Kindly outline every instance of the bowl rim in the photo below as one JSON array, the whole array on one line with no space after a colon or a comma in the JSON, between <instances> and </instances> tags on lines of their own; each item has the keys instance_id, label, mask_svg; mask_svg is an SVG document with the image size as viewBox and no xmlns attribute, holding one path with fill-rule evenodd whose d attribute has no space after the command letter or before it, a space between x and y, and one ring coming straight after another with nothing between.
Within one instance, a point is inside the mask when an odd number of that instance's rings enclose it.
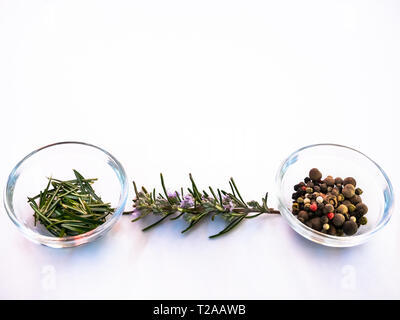
<instances>
[{"instance_id":1,"label":"bowl rim","mask_svg":"<svg viewBox=\"0 0 400 320\"><path fill-rule=\"evenodd\" d=\"M293 152L287 157L284 159L279 167L275 178L275 182L277 189L277 196L279 204L279 209L291 227L298 233L304 237L312 241L323 245L335 247L348 247L361 244L367 241L387 224L392 216L394 204L393 187L391 182L384 170L371 158L358 150L344 145L331 143L318 143L302 147ZM314 147L330 147L346 149L357 153L374 164L382 175L386 183L388 191L388 200L386 201L388 204L384 209L387 214L378 224L375 228L363 234L343 237L325 234L309 227L295 218L291 211L286 207L284 199L284 195L281 189L281 183L285 174L286 170L283 169L288 166L288 162L295 156L306 149L316 148Z\"/></svg>"},{"instance_id":2,"label":"bowl rim","mask_svg":"<svg viewBox=\"0 0 400 320\"><path fill-rule=\"evenodd\" d=\"M100 147L89 143L77 141L62 141L43 146L31 152L20 160L13 168L8 176L7 182L3 192L3 203L8 216L23 234L29 239L37 243L58 247L64 247L73 246L89 242L95 239L99 236L107 232L118 220L124 211L128 195L128 185L126 172L122 165L112 154ZM16 216L12 207L10 206L9 201L13 201L8 196L8 191L12 184L12 180L18 170L22 165L26 161L36 154L43 150L62 145L70 145L72 144L97 149L111 159L115 166L113 169L118 177L121 187L121 193L115 210L110 219L94 229L82 234L74 236L58 237L42 235L25 226Z\"/></svg>"}]
</instances>

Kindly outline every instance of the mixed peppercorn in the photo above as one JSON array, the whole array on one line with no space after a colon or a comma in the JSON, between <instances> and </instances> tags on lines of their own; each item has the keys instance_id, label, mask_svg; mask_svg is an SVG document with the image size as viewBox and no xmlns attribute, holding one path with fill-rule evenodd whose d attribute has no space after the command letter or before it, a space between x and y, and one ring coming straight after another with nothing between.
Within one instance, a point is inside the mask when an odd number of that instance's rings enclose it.
<instances>
[{"instance_id":1,"label":"mixed peppercorn","mask_svg":"<svg viewBox=\"0 0 400 320\"><path fill-rule=\"evenodd\" d=\"M356 180L352 177L348 177L344 179L339 177L335 178L328 176L322 180L322 174L316 167L309 171L309 176L299 183L294 186L295 191L292 196L293 201L292 210L293 214L303 223L316 230L326 234L340 236L346 235L350 236L355 234L360 226L367 224L367 219L365 215L368 211L368 207L362 202L361 195L364 191L356 186Z\"/></svg>"}]
</instances>

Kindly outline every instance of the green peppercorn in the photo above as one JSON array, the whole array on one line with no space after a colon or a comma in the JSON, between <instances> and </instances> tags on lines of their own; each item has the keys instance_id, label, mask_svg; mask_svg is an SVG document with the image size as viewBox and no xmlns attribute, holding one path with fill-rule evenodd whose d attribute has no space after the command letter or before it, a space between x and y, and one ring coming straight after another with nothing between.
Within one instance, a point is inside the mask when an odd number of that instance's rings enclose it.
<instances>
[{"instance_id":1,"label":"green peppercorn","mask_svg":"<svg viewBox=\"0 0 400 320\"><path fill-rule=\"evenodd\" d=\"M351 203L347 205L348 210L351 214L352 213L356 210L356 206L353 204Z\"/></svg>"},{"instance_id":2,"label":"green peppercorn","mask_svg":"<svg viewBox=\"0 0 400 320\"><path fill-rule=\"evenodd\" d=\"M355 191L356 195L361 195L363 192L364 191L360 188L356 188Z\"/></svg>"},{"instance_id":3,"label":"green peppercorn","mask_svg":"<svg viewBox=\"0 0 400 320\"><path fill-rule=\"evenodd\" d=\"M356 206L356 212L362 215L365 215L368 211L368 207L363 203L358 203Z\"/></svg>"},{"instance_id":4,"label":"green peppercorn","mask_svg":"<svg viewBox=\"0 0 400 320\"><path fill-rule=\"evenodd\" d=\"M363 225L367 224L368 220L365 216L362 216L361 219L360 217L358 222L362 225Z\"/></svg>"},{"instance_id":5,"label":"green peppercorn","mask_svg":"<svg viewBox=\"0 0 400 320\"><path fill-rule=\"evenodd\" d=\"M343 230L346 235L352 235L356 233L358 228L357 224L353 221L349 220L343 224Z\"/></svg>"},{"instance_id":6,"label":"green peppercorn","mask_svg":"<svg viewBox=\"0 0 400 320\"><path fill-rule=\"evenodd\" d=\"M316 168L312 168L309 172L309 178L310 176L311 180L316 181L316 182L321 180L322 176L322 173Z\"/></svg>"},{"instance_id":7,"label":"green peppercorn","mask_svg":"<svg viewBox=\"0 0 400 320\"><path fill-rule=\"evenodd\" d=\"M301 197L300 196L297 200L298 201L296 202L300 204L304 202L304 199Z\"/></svg>"},{"instance_id":8,"label":"green peppercorn","mask_svg":"<svg viewBox=\"0 0 400 320\"><path fill-rule=\"evenodd\" d=\"M339 202L343 202L345 199L344 195L341 193L337 196L338 203Z\"/></svg>"},{"instance_id":9,"label":"green peppercorn","mask_svg":"<svg viewBox=\"0 0 400 320\"><path fill-rule=\"evenodd\" d=\"M309 187L307 187L306 190L307 193L309 194L313 193L313 188Z\"/></svg>"},{"instance_id":10,"label":"green peppercorn","mask_svg":"<svg viewBox=\"0 0 400 320\"><path fill-rule=\"evenodd\" d=\"M305 205L304 203L304 210L309 211L310 209L310 203L306 203Z\"/></svg>"},{"instance_id":11,"label":"green peppercorn","mask_svg":"<svg viewBox=\"0 0 400 320\"><path fill-rule=\"evenodd\" d=\"M337 213L344 214L348 213L348 209L346 205L341 204L341 206L340 204L336 210Z\"/></svg>"},{"instance_id":12,"label":"green peppercorn","mask_svg":"<svg viewBox=\"0 0 400 320\"><path fill-rule=\"evenodd\" d=\"M353 185L355 188L356 184L356 180L352 177L348 177L343 180L343 185L345 185L345 186L349 184Z\"/></svg>"},{"instance_id":13,"label":"green peppercorn","mask_svg":"<svg viewBox=\"0 0 400 320\"><path fill-rule=\"evenodd\" d=\"M336 213L333 218L332 222L336 227L340 227L344 224L345 220L345 216L344 215L340 213Z\"/></svg>"}]
</instances>

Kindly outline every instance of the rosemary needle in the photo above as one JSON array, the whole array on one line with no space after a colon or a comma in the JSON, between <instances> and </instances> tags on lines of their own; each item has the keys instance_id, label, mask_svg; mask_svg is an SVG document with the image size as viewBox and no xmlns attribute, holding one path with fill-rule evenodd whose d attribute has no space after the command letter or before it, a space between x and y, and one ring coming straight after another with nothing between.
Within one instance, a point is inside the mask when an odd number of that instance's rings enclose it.
<instances>
[{"instance_id":1,"label":"rosemary needle","mask_svg":"<svg viewBox=\"0 0 400 320\"><path fill-rule=\"evenodd\" d=\"M79 235L94 229L105 222L108 215L115 212L110 203L104 203L91 186L98 179L85 179L77 170L73 170L76 179L64 181L50 177L46 188L37 195L33 197L28 197L28 201L34 212L35 226L38 220L51 234L58 237Z\"/></svg>"},{"instance_id":2,"label":"rosemary needle","mask_svg":"<svg viewBox=\"0 0 400 320\"><path fill-rule=\"evenodd\" d=\"M134 181L133 183L136 197L134 200L134 210L124 213L126 214L136 212L140 214L131 222L140 220L150 214L160 216L160 219L143 229L144 232L158 225L169 217L169 220L176 220L182 217L188 222L188 226L180 232L185 233L190 230L208 215L212 221L216 216L220 216L227 221L226 227L217 234L210 236L210 238L216 238L229 232L236 227L246 219L251 219L263 214L279 214L280 212L267 206L267 193L260 204L256 201L245 202L241 195L233 178L230 179L229 184L231 189L231 193L217 188L215 193L213 187L208 187L212 197L206 191L200 192L191 174L188 175L191 183L191 188L187 188L188 193L184 195L183 188L180 188L180 192L168 192L165 184L163 175L160 173L161 184L164 194L159 193L156 195L155 189L150 193L143 187L139 192Z\"/></svg>"}]
</instances>

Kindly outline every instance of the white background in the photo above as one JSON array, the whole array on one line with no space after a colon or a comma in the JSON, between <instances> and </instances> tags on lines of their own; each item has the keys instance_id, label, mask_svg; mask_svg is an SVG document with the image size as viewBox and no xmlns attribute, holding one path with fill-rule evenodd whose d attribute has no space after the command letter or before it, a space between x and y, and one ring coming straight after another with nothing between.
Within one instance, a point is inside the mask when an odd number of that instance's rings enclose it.
<instances>
[{"instance_id":1,"label":"white background","mask_svg":"<svg viewBox=\"0 0 400 320\"><path fill-rule=\"evenodd\" d=\"M171 188L188 185L187 173L192 172L200 186L214 185L226 188L229 177L234 176L246 199L258 199L267 191L274 193L273 179L280 163L289 153L305 145L321 142L333 142L357 148L374 159L385 169L397 192L400 179L398 143L400 131L399 117L400 95L400 3L395 1L45 1L0 1L0 126L1 140L0 179L3 186L12 167L25 155L38 147L58 141L77 140L96 144L111 152L123 163L130 179L148 187L159 186L159 173L163 172ZM101 240L82 247L60 250L32 244L21 235L1 208L0 221L0 298L107 298L148 299L235 298L239 299L312 298L400 298L400 230L397 210L386 228L367 244L347 249L328 248L313 243L298 236L280 216L265 216L249 221L227 236L214 241L206 237L223 225L204 224L184 237L179 234L184 222L168 223L148 233L141 233L142 223L131 224L126 216Z\"/></svg>"}]
</instances>

